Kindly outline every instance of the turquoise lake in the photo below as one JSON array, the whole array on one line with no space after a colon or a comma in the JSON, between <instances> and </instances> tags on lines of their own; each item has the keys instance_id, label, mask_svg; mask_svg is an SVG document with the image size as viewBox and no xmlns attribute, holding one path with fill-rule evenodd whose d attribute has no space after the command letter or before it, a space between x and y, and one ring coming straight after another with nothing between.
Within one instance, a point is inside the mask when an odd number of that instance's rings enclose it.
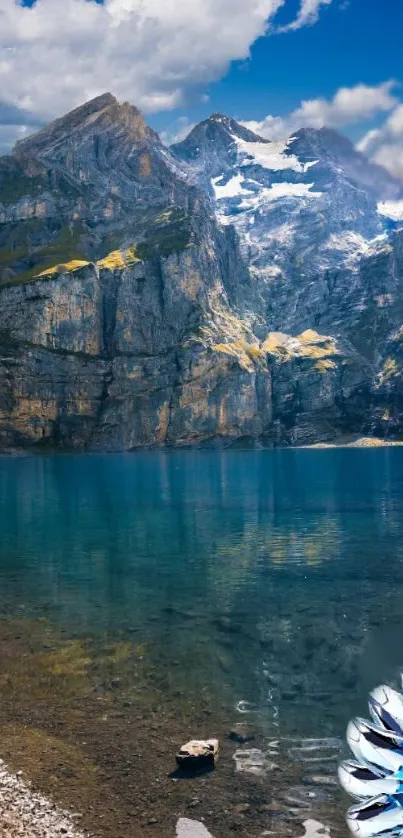
<instances>
[{"instance_id":1,"label":"turquoise lake","mask_svg":"<svg viewBox=\"0 0 403 838\"><path fill-rule=\"evenodd\" d=\"M278 786L285 801L288 789L312 790L312 801L317 799L321 817L341 822L347 799L337 797L336 766L342 752L347 722L353 714L366 715L367 691L382 681L398 685L403 658L403 448L373 449L284 450L257 452L177 452L0 459L0 614L4 623L45 624L68 644L83 638L94 648L93 674L103 670L96 652L104 642L135 650L137 667L149 666L143 682L159 690L161 707L184 707L183 742L199 731L188 730L190 701L197 719L205 696L209 696L208 723L201 734L225 736L237 722L246 720L257 728L255 747L269 750L282 771ZM128 714L136 700L127 698L134 675L124 668L114 679L117 703L121 684ZM262 812L246 826L240 814L239 835L263 835ZM224 817L212 812L213 838L227 835ZM271 803L271 782L260 779L260 797ZM30 726L33 712L20 705L18 722ZM287 823L283 834L302 834L299 826L295 832ZM255 799L250 778L245 793ZM104 681L97 675L97 700ZM228 749L231 773L235 764ZM174 735L181 735L178 719Z\"/></svg>"}]
</instances>

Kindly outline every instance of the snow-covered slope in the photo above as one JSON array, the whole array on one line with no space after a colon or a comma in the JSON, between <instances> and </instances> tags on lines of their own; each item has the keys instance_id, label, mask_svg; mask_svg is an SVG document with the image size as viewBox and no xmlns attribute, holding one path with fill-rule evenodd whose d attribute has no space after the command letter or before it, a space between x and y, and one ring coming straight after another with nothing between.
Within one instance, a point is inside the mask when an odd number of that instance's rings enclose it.
<instances>
[{"instance_id":1,"label":"snow-covered slope","mask_svg":"<svg viewBox=\"0 0 403 838\"><path fill-rule=\"evenodd\" d=\"M188 138L170 149L189 167L189 178L209 191L215 205L217 217L221 224L235 226L240 239L242 253L256 281L256 290L261 302L260 311L269 327L274 329L287 328L296 330L313 324L309 320L316 305L320 287L334 270L358 274L362 258L371 256L403 218L403 185L378 166L371 164L347 139L328 129L303 129L283 141L270 142L250 132L231 118L216 114L193 129ZM256 298L252 306L256 313Z\"/></svg>"}]
</instances>

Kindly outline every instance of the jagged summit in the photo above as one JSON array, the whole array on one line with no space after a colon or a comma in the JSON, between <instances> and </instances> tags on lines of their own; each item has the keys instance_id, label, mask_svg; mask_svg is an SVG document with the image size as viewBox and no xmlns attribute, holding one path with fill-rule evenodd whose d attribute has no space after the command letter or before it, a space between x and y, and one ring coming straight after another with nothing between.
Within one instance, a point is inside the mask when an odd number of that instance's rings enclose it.
<instances>
[{"instance_id":1,"label":"jagged summit","mask_svg":"<svg viewBox=\"0 0 403 838\"><path fill-rule=\"evenodd\" d=\"M403 193L403 185L383 168L369 161L366 156L357 150L353 143L349 138L333 129L325 126L319 129L311 128L303 128L295 132L289 143L289 150L305 162L315 159L326 165L343 172L346 177L358 186L366 190L377 198L388 199L400 198Z\"/></svg>"},{"instance_id":2,"label":"jagged summit","mask_svg":"<svg viewBox=\"0 0 403 838\"><path fill-rule=\"evenodd\" d=\"M23 140L17 142L14 149L14 154L18 155L27 154L39 155L53 150L67 141L69 145L74 144L75 138L86 133L105 130L109 128L124 129L133 140L143 140L148 137L158 142L158 137L147 125L140 111L134 106L128 103L121 103L110 93L105 93L87 102L60 118L47 125L38 132Z\"/></svg>"},{"instance_id":3,"label":"jagged summit","mask_svg":"<svg viewBox=\"0 0 403 838\"><path fill-rule=\"evenodd\" d=\"M208 119L201 123L201 126L206 125L214 125L229 133L233 137L237 137L250 142L258 142L267 143L269 141L247 128L232 117L219 113L213 113ZM196 130L198 126L197 127L192 130Z\"/></svg>"},{"instance_id":4,"label":"jagged summit","mask_svg":"<svg viewBox=\"0 0 403 838\"><path fill-rule=\"evenodd\" d=\"M231 117L219 113L215 113L195 127L182 142L172 145L170 150L176 158L188 165L196 178L205 187L209 188L210 179L231 170L236 162L239 145L246 144L261 145L265 148L270 145L269 141L258 136Z\"/></svg>"},{"instance_id":5,"label":"jagged summit","mask_svg":"<svg viewBox=\"0 0 403 838\"><path fill-rule=\"evenodd\" d=\"M172 145L171 150L175 155L186 162L195 163L210 154L213 145L218 154L226 153L239 139L248 142L266 143L270 142L258 136L231 117L219 113L215 113L197 125L182 142Z\"/></svg>"},{"instance_id":6,"label":"jagged summit","mask_svg":"<svg viewBox=\"0 0 403 838\"><path fill-rule=\"evenodd\" d=\"M30 277L57 264L98 260L125 243L130 245L155 227L155 219L167 208L188 208L193 205L193 195L187 186L186 173L165 147L156 133L148 126L139 110L128 103L121 103L109 92L82 105L17 145L13 154L0 159L0 282L22 275ZM9 222L19 225L15 239L10 242L7 226ZM5 273L2 266L1 252L9 244ZM37 223L24 223L35 218Z\"/></svg>"}]
</instances>

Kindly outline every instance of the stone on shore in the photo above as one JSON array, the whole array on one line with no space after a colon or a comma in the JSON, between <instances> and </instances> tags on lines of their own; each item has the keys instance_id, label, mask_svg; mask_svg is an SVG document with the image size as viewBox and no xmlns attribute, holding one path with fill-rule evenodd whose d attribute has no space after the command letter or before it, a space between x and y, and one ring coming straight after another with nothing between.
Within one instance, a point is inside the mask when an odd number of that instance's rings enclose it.
<instances>
[{"instance_id":1,"label":"stone on shore","mask_svg":"<svg viewBox=\"0 0 403 838\"><path fill-rule=\"evenodd\" d=\"M177 763L181 768L186 770L206 766L214 767L218 759L219 751L219 743L217 739L210 739L208 740L192 740L182 747L176 756Z\"/></svg>"}]
</instances>

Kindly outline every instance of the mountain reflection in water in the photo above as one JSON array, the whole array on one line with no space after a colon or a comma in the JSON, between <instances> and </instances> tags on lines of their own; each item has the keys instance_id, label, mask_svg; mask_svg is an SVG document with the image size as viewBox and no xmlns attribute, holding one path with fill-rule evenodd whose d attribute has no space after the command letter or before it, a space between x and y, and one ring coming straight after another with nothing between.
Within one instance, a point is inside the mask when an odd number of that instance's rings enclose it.
<instances>
[{"instance_id":1,"label":"mountain reflection in water","mask_svg":"<svg viewBox=\"0 0 403 838\"><path fill-rule=\"evenodd\" d=\"M255 452L172 452L125 455L0 459L0 609L5 619L46 620L69 642L114 643L116 656L134 655L152 669L153 679L169 707L182 695L197 708L205 698L227 716L229 726L247 715L268 740L280 740L280 752L299 766L315 758L319 776L332 778L321 786L328 795L348 719L359 711L371 686L391 680L402 663L403 595L403 448L371 450L298 450ZM245 714L235 711L241 701L251 711Z\"/></svg>"}]
</instances>

